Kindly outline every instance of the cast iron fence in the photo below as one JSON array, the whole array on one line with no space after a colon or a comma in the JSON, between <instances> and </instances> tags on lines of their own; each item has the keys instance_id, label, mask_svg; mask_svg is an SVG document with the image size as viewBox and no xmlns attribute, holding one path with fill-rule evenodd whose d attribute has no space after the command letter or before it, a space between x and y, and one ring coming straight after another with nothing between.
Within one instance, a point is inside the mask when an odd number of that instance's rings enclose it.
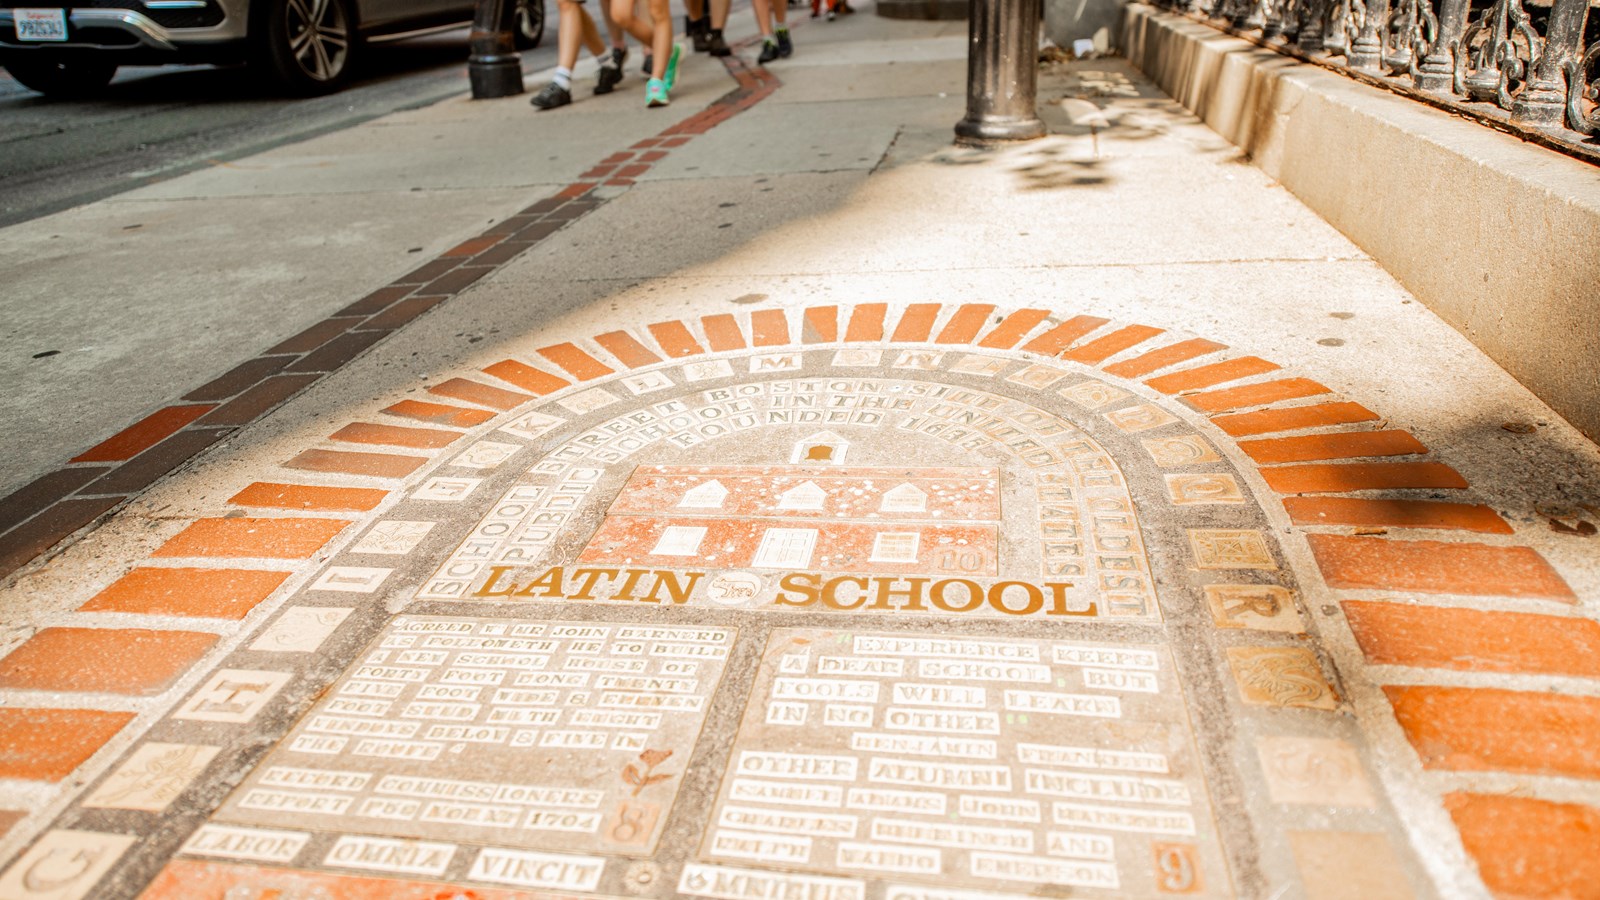
<instances>
[{"instance_id":1,"label":"cast iron fence","mask_svg":"<svg viewBox=\"0 0 1600 900\"><path fill-rule=\"evenodd\" d=\"M1596 163L1600 162L1600 11L1591 17L1590 5L1600 6L1600 0L1154 0L1168 9L1206 18L1264 46L1353 74L1358 78L1457 111Z\"/></svg>"}]
</instances>

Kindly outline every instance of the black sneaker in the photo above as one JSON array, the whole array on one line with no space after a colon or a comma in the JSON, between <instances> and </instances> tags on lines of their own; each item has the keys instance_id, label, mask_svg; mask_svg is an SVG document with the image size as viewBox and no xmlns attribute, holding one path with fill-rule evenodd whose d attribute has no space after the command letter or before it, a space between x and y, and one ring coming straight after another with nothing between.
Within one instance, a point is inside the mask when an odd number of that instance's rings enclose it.
<instances>
[{"instance_id":1,"label":"black sneaker","mask_svg":"<svg viewBox=\"0 0 1600 900\"><path fill-rule=\"evenodd\" d=\"M595 95L609 94L614 91L616 87L624 78L624 74L620 65L599 67L598 81L594 90Z\"/></svg>"},{"instance_id":2,"label":"black sneaker","mask_svg":"<svg viewBox=\"0 0 1600 900\"><path fill-rule=\"evenodd\" d=\"M710 32L709 43L709 52L712 57L726 57L732 55L732 50L727 44L725 40L721 29L712 29Z\"/></svg>"},{"instance_id":3,"label":"black sneaker","mask_svg":"<svg viewBox=\"0 0 1600 900\"><path fill-rule=\"evenodd\" d=\"M787 28L777 31L776 37L779 56L782 58L787 58L793 54L793 46L789 31Z\"/></svg>"},{"instance_id":4,"label":"black sneaker","mask_svg":"<svg viewBox=\"0 0 1600 900\"><path fill-rule=\"evenodd\" d=\"M628 51L626 47L614 48L611 51L611 57L620 70L625 63L628 55Z\"/></svg>"},{"instance_id":5,"label":"black sneaker","mask_svg":"<svg viewBox=\"0 0 1600 900\"><path fill-rule=\"evenodd\" d=\"M643 63L641 71L643 75L647 78L653 77L653 56L649 54L644 54Z\"/></svg>"},{"instance_id":6,"label":"black sneaker","mask_svg":"<svg viewBox=\"0 0 1600 900\"><path fill-rule=\"evenodd\" d=\"M774 40L768 39L763 42L763 46L758 57L758 63L764 65L779 58L780 52L777 44Z\"/></svg>"},{"instance_id":7,"label":"black sneaker","mask_svg":"<svg viewBox=\"0 0 1600 900\"><path fill-rule=\"evenodd\" d=\"M694 52L706 52L711 48L710 37L710 21L708 16L700 19L691 19L685 16L685 34L692 38Z\"/></svg>"},{"instance_id":8,"label":"black sneaker","mask_svg":"<svg viewBox=\"0 0 1600 900\"><path fill-rule=\"evenodd\" d=\"M569 90L551 82L544 87L529 103L540 110L549 110L570 104L572 100Z\"/></svg>"}]
</instances>

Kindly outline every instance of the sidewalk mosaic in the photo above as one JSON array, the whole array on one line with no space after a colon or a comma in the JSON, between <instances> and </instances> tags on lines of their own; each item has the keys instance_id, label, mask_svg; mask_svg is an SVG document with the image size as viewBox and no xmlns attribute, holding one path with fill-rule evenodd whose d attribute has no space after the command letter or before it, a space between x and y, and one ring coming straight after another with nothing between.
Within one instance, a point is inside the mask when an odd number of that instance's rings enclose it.
<instances>
[{"instance_id":1,"label":"sidewalk mosaic","mask_svg":"<svg viewBox=\"0 0 1600 900\"><path fill-rule=\"evenodd\" d=\"M1600 884L1600 808L1571 799L1600 796L1600 704L1525 676L1600 676L1600 626L1578 615L1568 582L1430 448L1351 398L1217 342L1073 310L867 303L722 314L564 337L344 421L140 560L122 561L93 597L0 657L0 779L30 801L0 815L0 898L405 898L411 900L706 897L727 900L1016 900L1025 896L1427 898L1442 867L1471 868L1498 897L1586 897ZM779 86L732 57L735 91L661 134L602 160L573 184L120 433L0 503L0 570L12 571L625 188L651 165ZM1378 752L1373 734L1406 738L1414 753Z\"/></svg>"},{"instance_id":2,"label":"sidewalk mosaic","mask_svg":"<svg viewBox=\"0 0 1600 900\"><path fill-rule=\"evenodd\" d=\"M47 628L0 662L0 688L82 698L61 708L0 710L12 755L0 775L37 780L54 804L13 826L0 897L769 897L991 900L1029 896L1431 896L1412 838L1417 814L1453 823L1493 892L1580 897L1595 864L1582 835L1600 813L1581 805L1483 790L1482 773L1596 778L1585 697L1433 684L1436 670L1593 674L1599 638L1559 574L1420 442L1318 384L1199 337L1042 309L867 304L707 316L537 347L347 423L238 494L229 514L195 521L84 604L80 619L115 610L231 622L223 636L171 629ZM1432 796L1395 804L1391 786L1414 777L1377 768L1363 722L1381 718L1409 736ZM1354 697L1324 648L1352 640L1369 658L1391 710ZM162 652L108 655L88 688L68 660L112 641ZM104 697L160 697L165 715L138 721ZM173 658L204 677L196 690L177 692ZM372 436L358 453L337 435Z\"/></svg>"}]
</instances>

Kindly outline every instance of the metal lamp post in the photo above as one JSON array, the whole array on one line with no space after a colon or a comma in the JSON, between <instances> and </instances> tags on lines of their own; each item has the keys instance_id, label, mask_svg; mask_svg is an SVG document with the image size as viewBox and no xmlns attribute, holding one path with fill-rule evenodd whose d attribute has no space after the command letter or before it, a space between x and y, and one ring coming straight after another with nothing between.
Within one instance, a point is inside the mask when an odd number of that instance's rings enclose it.
<instances>
[{"instance_id":1,"label":"metal lamp post","mask_svg":"<svg viewBox=\"0 0 1600 900\"><path fill-rule=\"evenodd\" d=\"M1044 136L1048 130L1035 111L1041 0L971 0L969 23L969 50L966 116L954 127L959 143L975 145L1032 140Z\"/></svg>"},{"instance_id":2,"label":"metal lamp post","mask_svg":"<svg viewBox=\"0 0 1600 900\"><path fill-rule=\"evenodd\" d=\"M517 0L478 0L471 33L468 71L473 99L490 99L516 95L523 92L521 65L513 40Z\"/></svg>"}]
</instances>

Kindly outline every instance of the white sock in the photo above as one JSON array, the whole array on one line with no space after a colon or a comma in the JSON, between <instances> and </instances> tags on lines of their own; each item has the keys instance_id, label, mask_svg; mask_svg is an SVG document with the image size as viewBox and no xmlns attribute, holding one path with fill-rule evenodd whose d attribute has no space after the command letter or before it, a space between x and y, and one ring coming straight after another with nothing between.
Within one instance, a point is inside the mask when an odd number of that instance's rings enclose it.
<instances>
[{"instance_id":1,"label":"white sock","mask_svg":"<svg viewBox=\"0 0 1600 900\"><path fill-rule=\"evenodd\" d=\"M564 90L570 90L571 84L572 69L565 67L558 67L555 72L553 77L553 81L556 85Z\"/></svg>"},{"instance_id":2,"label":"white sock","mask_svg":"<svg viewBox=\"0 0 1600 900\"><path fill-rule=\"evenodd\" d=\"M604 68L609 67L615 67L616 63L609 49L601 53L596 55L595 58L600 67Z\"/></svg>"}]
</instances>

